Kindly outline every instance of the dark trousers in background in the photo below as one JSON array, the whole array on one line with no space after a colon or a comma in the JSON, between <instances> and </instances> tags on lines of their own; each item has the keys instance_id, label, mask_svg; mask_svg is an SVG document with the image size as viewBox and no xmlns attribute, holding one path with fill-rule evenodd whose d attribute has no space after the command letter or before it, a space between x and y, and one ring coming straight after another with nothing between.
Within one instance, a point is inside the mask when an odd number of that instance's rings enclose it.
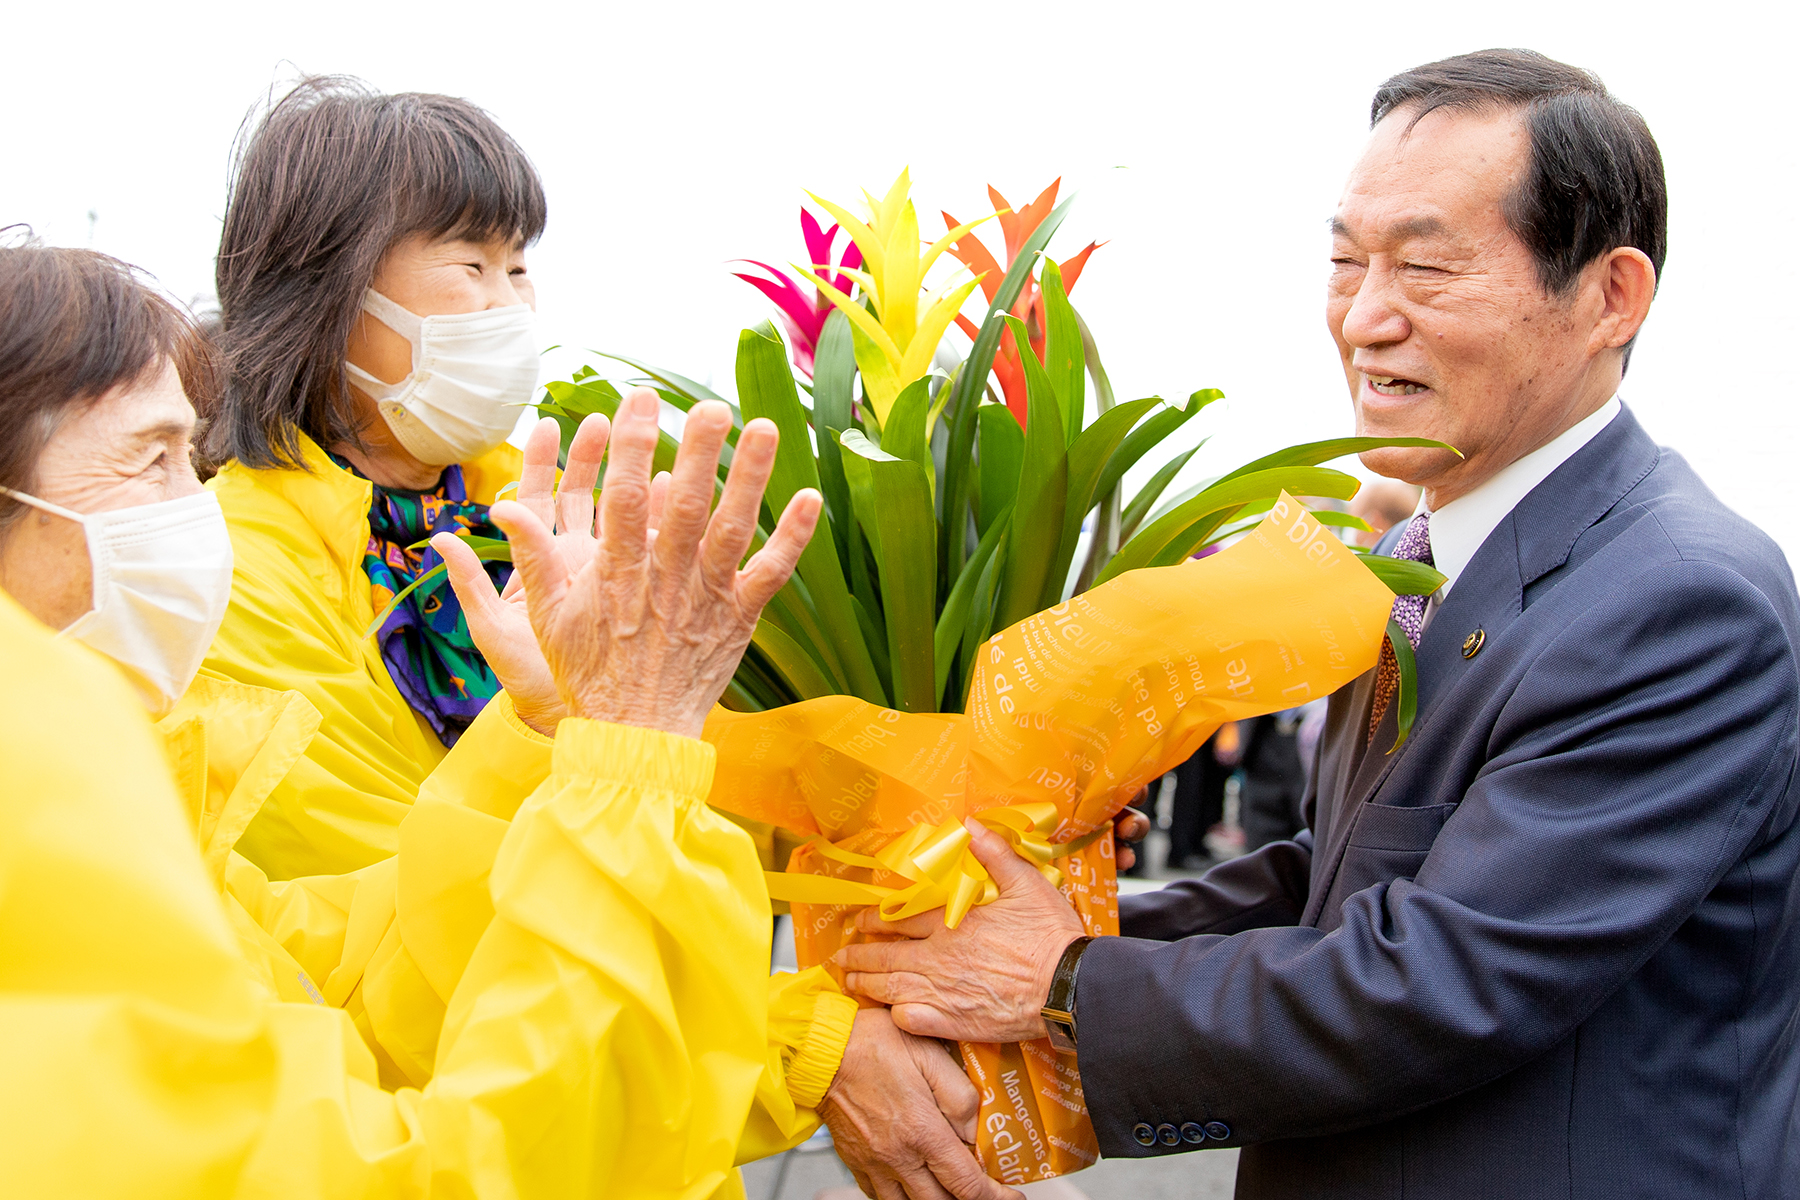
<instances>
[{"instance_id":1,"label":"dark trousers in background","mask_svg":"<svg viewBox=\"0 0 1800 1200\"><path fill-rule=\"evenodd\" d=\"M1177 769L1171 817L1168 865L1174 867L1207 865L1210 859L1203 842L1207 831L1223 819L1225 785L1233 768L1220 763L1215 754L1215 735Z\"/></svg>"}]
</instances>

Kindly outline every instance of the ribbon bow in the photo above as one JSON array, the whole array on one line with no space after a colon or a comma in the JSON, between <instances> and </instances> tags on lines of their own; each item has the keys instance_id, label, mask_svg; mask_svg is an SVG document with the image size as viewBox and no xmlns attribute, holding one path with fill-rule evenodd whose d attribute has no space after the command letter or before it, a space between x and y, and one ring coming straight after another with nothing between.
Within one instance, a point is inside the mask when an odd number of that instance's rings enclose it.
<instances>
[{"instance_id":1,"label":"ribbon bow","mask_svg":"<svg viewBox=\"0 0 1800 1200\"><path fill-rule=\"evenodd\" d=\"M938 825L915 825L872 856L846 851L820 836L806 843L824 857L848 865L892 872L912 881L908 886L895 888L821 875L785 872L765 872L771 898L809 904L852 905L877 904L883 920L894 921L943 907L946 927L955 928L972 907L993 902L999 891L988 871L968 849L971 835L961 821L952 816ZM1040 801L990 809L974 815L975 820L1005 838L1018 854L1032 863L1054 885L1060 884L1063 875L1051 862L1081 850L1104 832L1104 826L1065 844L1048 840L1061 818L1052 802Z\"/></svg>"}]
</instances>

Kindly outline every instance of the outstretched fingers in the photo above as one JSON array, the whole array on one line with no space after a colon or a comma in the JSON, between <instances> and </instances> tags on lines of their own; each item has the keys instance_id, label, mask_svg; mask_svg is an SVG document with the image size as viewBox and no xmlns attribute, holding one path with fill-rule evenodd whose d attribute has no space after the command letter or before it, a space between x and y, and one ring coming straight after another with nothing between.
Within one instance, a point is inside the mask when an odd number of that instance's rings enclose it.
<instances>
[{"instance_id":1,"label":"outstretched fingers","mask_svg":"<svg viewBox=\"0 0 1800 1200\"><path fill-rule=\"evenodd\" d=\"M595 508L593 493L598 481L612 425L603 414L595 413L584 418L571 441L561 481L557 493L557 531L593 535Z\"/></svg>"},{"instance_id":2,"label":"outstretched fingers","mask_svg":"<svg viewBox=\"0 0 1800 1200\"><path fill-rule=\"evenodd\" d=\"M471 630L478 637L498 618L498 609L506 603L495 589L479 558L471 547L461 538L449 533L440 533L430 538L430 545L444 561L447 576L463 610Z\"/></svg>"},{"instance_id":3,"label":"outstretched fingers","mask_svg":"<svg viewBox=\"0 0 1800 1200\"><path fill-rule=\"evenodd\" d=\"M560 450L560 427L554 419L546 417L536 422L527 438L520 480L514 498L529 509L547 527L554 526L557 458Z\"/></svg>"},{"instance_id":4,"label":"outstretched fingers","mask_svg":"<svg viewBox=\"0 0 1800 1200\"><path fill-rule=\"evenodd\" d=\"M695 551L705 533L715 497L719 455L731 426L730 410L722 402L705 401L693 406L685 420L681 443L661 507L655 547L658 560L665 567L678 570L690 569Z\"/></svg>"}]
</instances>

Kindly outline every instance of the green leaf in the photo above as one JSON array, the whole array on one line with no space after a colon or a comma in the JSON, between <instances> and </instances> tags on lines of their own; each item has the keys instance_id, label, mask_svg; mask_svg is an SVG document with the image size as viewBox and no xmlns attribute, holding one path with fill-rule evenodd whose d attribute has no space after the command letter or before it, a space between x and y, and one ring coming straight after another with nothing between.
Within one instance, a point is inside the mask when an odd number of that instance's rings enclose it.
<instances>
[{"instance_id":1,"label":"green leaf","mask_svg":"<svg viewBox=\"0 0 1800 1200\"><path fill-rule=\"evenodd\" d=\"M633 358L597 350L589 351L634 367L664 386L685 396L691 404L700 400L721 400L725 399L703 385L672 372L660 369Z\"/></svg>"},{"instance_id":2,"label":"green leaf","mask_svg":"<svg viewBox=\"0 0 1800 1200\"><path fill-rule=\"evenodd\" d=\"M900 392L889 411L880 435L880 449L891 456L916 462L929 472L931 460L926 429L928 411L930 407L929 378L922 378L912 382Z\"/></svg>"},{"instance_id":3,"label":"green leaf","mask_svg":"<svg viewBox=\"0 0 1800 1200\"><path fill-rule=\"evenodd\" d=\"M1129 432L1146 411L1161 402L1153 397L1116 406L1101 414L1091 426L1077 435L1068 452L1068 487L1062 534L1056 557L1051 567L1050 578L1058 590L1057 600L1061 599L1060 590L1067 576L1081 535L1082 523L1101 498L1097 485L1105 466Z\"/></svg>"},{"instance_id":4,"label":"green leaf","mask_svg":"<svg viewBox=\"0 0 1800 1200\"><path fill-rule=\"evenodd\" d=\"M1361 557L1363 564L1397 595L1431 595L1447 581L1447 576L1423 563L1375 554L1369 554Z\"/></svg>"},{"instance_id":5,"label":"green leaf","mask_svg":"<svg viewBox=\"0 0 1800 1200\"><path fill-rule=\"evenodd\" d=\"M1323 525L1365 532L1373 531L1364 519L1351 514L1329 509L1312 510L1311 515Z\"/></svg>"},{"instance_id":6,"label":"green leaf","mask_svg":"<svg viewBox=\"0 0 1800 1200\"><path fill-rule=\"evenodd\" d=\"M940 539L939 587L945 593L963 565L968 548L966 538L967 514L971 495L976 429L975 411L987 386L1003 327L1001 317L1011 309L1036 266L1037 257L1058 229L1075 197L1071 195L1051 213L1019 250L991 302L969 355L959 370L945 412L951 433L947 451L940 509L944 534Z\"/></svg>"},{"instance_id":7,"label":"green leaf","mask_svg":"<svg viewBox=\"0 0 1800 1200\"><path fill-rule=\"evenodd\" d=\"M993 520L951 590L936 623L934 638L934 649L937 696L943 695L952 661L964 636L981 577L1004 537L1011 518L1011 509L1007 508Z\"/></svg>"},{"instance_id":8,"label":"green leaf","mask_svg":"<svg viewBox=\"0 0 1800 1200\"><path fill-rule=\"evenodd\" d=\"M1059 594L1063 580L1050 578L1060 546L1068 493L1069 466L1065 430L1050 381L1033 353L1021 354L1027 382L1028 415L1016 511L1023 517L1012 523L995 617L996 625L1002 629L1056 602L1044 599L1053 587ZM1009 316L1008 320L1021 344L1028 346L1023 323Z\"/></svg>"},{"instance_id":9,"label":"green leaf","mask_svg":"<svg viewBox=\"0 0 1800 1200\"><path fill-rule=\"evenodd\" d=\"M1177 455L1157 471L1126 507L1122 517L1121 536L1124 540L1130 538L1171 481L1180 470L1205 443L1204 439L1191 448Z\"/></svg>"},{"instance_id":10,"label":"green leaf","mask_svg":"<svg viewBox=\"0 0 1800 1200\"><path fill-rule=\"evenodd\" d=\"M861 548L852 546L852 537L859 539L842 466L837 434L855 425L853 388L856 369L847 319L835 307L826 321L814 354L813 411L821 487L841 560L852 563Z\"/></svg>"},{"instance_id":11,"label":"green leaf","mask_svg":"<svg viewBox=\"0 0 1800 1200\"><path fill-rule=\"evenodd\" d=\"M1180 408L1171 407L1150 417L1127 437L1108 463L1097 489L1102 494L1116 486L1130 467L1152 448L1159 445L1175 430L1198 414L1205 406L1221 398L1224 394L1216 389L1203 389L1192 394L1186 405Z\"/></svg>"},{"instance_id":12,"label":"green leaf","mask_svg":"<svg viewBox=\"0 0 1800 1200\"><path fill-rule=\"evenodd\" d=\"M937 712L934 659L936 552L930 492L924 469L917 461L892 455L870 443L858 430L846 430L840 437L847 480L865 530L869 531L880 567L880 588L892 674L894 706L906 712Z\"/></svg>"},{"instance_id":13,"label":"green leaf","mask_svg":"<svg viewBox=\"0 0 1800 1200\"><path fill-rule=\"evenodd\" d=\"M1081 430L1085 413L1085 350L1078 321L1066 295L1058 265L1046 256L1040 276L1040 283L1045 305L1046 333L1044 367L1063 413L1067 442L1072 446ZM1019 342L1027 348L1022 353L1030 354L1027 342Z\"/></svg>"},{"instance_id":14,"label":"green leaf","mask_svg":"<svg viewBox=\"0 0 1800 1200\"><path fill-rule=\"evenodd\" d=\"M784 678L788 686L800 700L841 693L839 686L820 672L812 656L777 626L765 619L759 621L752 637L752 643L766 656L770 663Z\"/></svg>"},{"instance_id":15,"label":"green leaf","mask_svg":"<svg viewBox=\"0 0 1800 1200\"><path fill-rule=\"evenodd\" d=\"M972 600L960 654L958 690L954 707L959 711L966 711L966 702L977 654L981 645L994 629L993 616L997 592L1004 569L1004 551L997 551L982 570Z\"/></svg>"},{"instance_id":16,"label":"green leaf","mask_svg":"<svg viewBox=\"0 0 1800 1200\"><path fill-rule=\"evenodd\" d=\"M1388 752L1393 753L1402 747L1409 736L1416 715L1417 693L1417 675L1414 651L1404 631L1395 620L1390 619L1387 628L1387 640L1395 655L1399 676L1397 693L1393 702L1397 705L1397 739Z\"/></svg>"},{"instance_id":17,"label":"green leaf","mask_svg":"<svg viewBox=\"0 0 1800 1200\"><path fill-rule=\"evenodd\" d=\"M1223 477L1229 479L1278 467L1293 466L1314 466L1349 454L1390 447L1418 447L1441 448L1456 452L1452 446L1436 440L1419 438L1346 437L1292 446L1250 462Z\"/></svg>"},{"instance_id":18,"label":"green leaf","mask_svg":"<svg viewBox=\"0 0 1800 1200\"><path fill-rule=\"evenodd\" d=\"M736 371L741 406L747 418L765 417L775 422L781 438L765 498L770 512L778 515L801 488L820 488L820 481L810 442L806 414L799 401L783 343L771 326L765 324L740 334ZM841 660L853 694L874 704L887 704L886 692L858 627L833 534L824 529L814 536L799 560L798 571L812 598L820 622ZM829 522L829 516L821 513L821 523Z\"/></svg>"},{"instance_id":19,"label":"green leaf","mask_svg":"<svg viewBox=\"0 0 1800 1200\"><path fill-rule=\"evenodd\" d=\"M444 563L440 564L416 578L393 597L374 618L362 635L365 639L374 635L403 600L419 587L445 573L447 569ZM500 561L512 562L510 543L500 539L492 539L471 535L458 535L469 544L481 561L488 562Z\"/></svg>"},{"instance_id":20,"label":"green leaf","mask_svg":"<svg viewBox=\"0 0 1800 1200\"><path fill-rule=\"evenodd\" d=\"M622 396L610 382L593 376L579 383L552 380L545 386L555 405L538 405L539 411L558 420L562 436L562 448L559 452L559 463L566 464L567 448L582 418L593 413L601 413L611 420L615 419ZM659 430L657 447L653 457L653 470L660 472L672 469L680 444L668 432ZM726 455L722 454L718 471L722 482L727 469ZM605 471L610 464L610 457L603 467L596 488L603 486Z\"/></svg>"},{"instance_id":21,"label":"green leaf","mask_svg":"<svg viewBox=\"0 0 1800 1200\"><path fill-rule=\"evenodd\" d=\"M1355 494L1358 481L1344 473L1320 467L1286 467L1220 480L1158 519L1131 539L1098 576L1097 585L1137 567L1178 562L1244 504L1286 491L1298 496L1324 496L1346 500Z\"/></svg>"},{"instance_id":22,"label":"green leaf","mask_svg":"<svg viewBox=\"0 0 1800 1200\"><path fill-rule=\"evenodd\" d=\"M980 405L976 411L979 422L979 486L977 512L977 529L984 536L1000 513L1012 506L1017 498L1025 439L1024 432L1009 409L1003 405Z\"/></svg>"}]
</instances>

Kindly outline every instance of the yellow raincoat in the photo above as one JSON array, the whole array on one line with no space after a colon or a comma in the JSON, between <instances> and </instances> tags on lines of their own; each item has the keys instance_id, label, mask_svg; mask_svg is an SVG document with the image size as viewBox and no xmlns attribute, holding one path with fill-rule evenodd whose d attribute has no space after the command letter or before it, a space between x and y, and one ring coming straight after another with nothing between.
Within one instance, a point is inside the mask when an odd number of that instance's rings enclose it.
<instances>
[{"instance_id":1,"label":"yellow raincoat","mask_svg":"<svg viewBox=\"0 0 1800 1200\"><path fill-rule=\"evenodd\" d=\"M229 847L263 792L300 755L317 714L302 700L205 677L153 732L119 675L80 646L58 640L0 594L0 755L7 783L0 804L0 1149L8 1196L688 1196L738 1192L731 1163L773 1151L811 1131L810 1103L829 1084L855 1006L815 976L766 980L768 905L749 839L706 807L713 751L692 739L581 720L564 721L540 784L515 779L542 750L502 703L493 704L428 784L398 834L399 857L346 877L271 885Z\"/></svg>"},{"instance_id":2,"label":"yellow raincoat","mask_svg":"<svg viewBox=\"0 0 1800 1200\"><path fill-rule=\"evenodd\" d=\"M447 750L396 689L374 639L363 636L375 614L363 559L369 536L370 483L337 466L318 445L301 436L303 469L254 470L229 462L208 485L220 500L231 534L236 563L230 607L204 665L221 677L279 691L298 691L322 716L317 734L244 832L237 849L276 879L353 871L392 855L397 847L397 828L426 777ZM505 445L462 467L469 499L490 504L499 488L520 478L523 459L519 449Z\"/></svg>"}]
</instances>

